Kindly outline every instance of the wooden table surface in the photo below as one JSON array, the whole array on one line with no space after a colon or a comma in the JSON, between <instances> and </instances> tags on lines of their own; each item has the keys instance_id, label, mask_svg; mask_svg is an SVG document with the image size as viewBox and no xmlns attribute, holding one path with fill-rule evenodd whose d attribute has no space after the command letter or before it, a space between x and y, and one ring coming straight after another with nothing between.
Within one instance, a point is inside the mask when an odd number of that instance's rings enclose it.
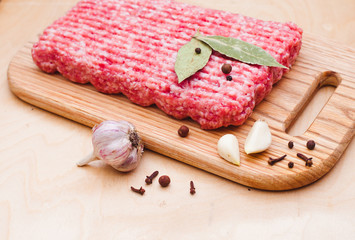
<instances>
[{"instance_id":1,"label":"wooden table surface","mask_svg":"<svg viewBox=\"0 0 355 240\"><path fill-rule=\"evenodd\" d=\"M91 130L87 127L45 111L21 101L9 91L7 80L7 66L15 54L27 41L34 41L48 24L63 15L77 0L0 0L0 175L0 239L272 239L355 239L355 140L353 139L345 153L330 173L312 185L296 190L281 192L268 192L248 188L147 150L139 167L131 173L122 174L101 163L96 163L89 167L79 168L74 164L91 150ZM355 48L355 0L307 0L291 1L256 0L248 1L226 0L178 0L200 6L232 11L266 20L293 21L306 31L326 37L348 46ZM290 131L294 135L301 134L333 91L329 86L320 91ZM170 176L173 181L168 188L162 189L156 181L150 186L143 185L145 176L156 170ZM146 194L141 196L130 191L130 185L146 187ZM197 193L192 197L189 193L189 180L194 180Z\"/></svg>"}]
</instances>

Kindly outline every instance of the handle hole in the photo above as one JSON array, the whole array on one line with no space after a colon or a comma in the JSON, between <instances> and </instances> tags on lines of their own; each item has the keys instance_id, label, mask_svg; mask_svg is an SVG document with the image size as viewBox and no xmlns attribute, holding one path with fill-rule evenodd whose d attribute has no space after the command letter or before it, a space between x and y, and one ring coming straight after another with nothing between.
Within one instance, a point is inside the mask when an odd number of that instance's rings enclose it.
<instances>
[{"instance_id":1,"label":"handle hole","mask_svg":"<svg viewBox=\"0 0 355 240\"><path fill-rule=\"evenodd\" d=\"M340 76L336 73L332 71L327 71L321 73L317 78L318 82L318 86L303 107L296 117L290 125L286 130L287 133L292 136L299 136L305 133L321 111L327 103L334 92L337 86L340 84L341 80Z\"/></svg>"}]
</instances>

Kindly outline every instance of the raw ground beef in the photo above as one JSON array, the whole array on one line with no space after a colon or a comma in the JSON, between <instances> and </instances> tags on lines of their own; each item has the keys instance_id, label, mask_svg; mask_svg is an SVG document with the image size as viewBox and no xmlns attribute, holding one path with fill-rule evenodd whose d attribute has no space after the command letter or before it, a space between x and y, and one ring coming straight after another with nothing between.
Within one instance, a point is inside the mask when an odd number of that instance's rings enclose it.
<instances>
[{"instance_id":1,"label":"raw ground beef","mask_svg":"<svg viewBox=\"0 0 355 240\"><path fill-rule=\"evenodd\" d=\"M135 103L144 106L155 104L166 113L178 119L189 117L198 122L205 129L213 129L225 126L242 124L252 112L253 108L270 92L273 84L278 81L287 70L279 68L245 64L214 52L206 66L188 79L179 84L174 70L175 58L180 47L188 42L198 28L203 35L217 35L238 38L261 47L271 54L278 62L288 67L295 61L301 47L302 30L292 23L283 23L264 21L228 12L203 8L167 0L82 0L64 16L56 21L44 31L39 40L33 47L32 54L35 63L44 71L50 73L58 72L72 81L80 83L91 83L98 91L109 94L122 93ZM225 62L232 65L232 81L227 81L220 68Z\"/></svg>"}]
</instances>

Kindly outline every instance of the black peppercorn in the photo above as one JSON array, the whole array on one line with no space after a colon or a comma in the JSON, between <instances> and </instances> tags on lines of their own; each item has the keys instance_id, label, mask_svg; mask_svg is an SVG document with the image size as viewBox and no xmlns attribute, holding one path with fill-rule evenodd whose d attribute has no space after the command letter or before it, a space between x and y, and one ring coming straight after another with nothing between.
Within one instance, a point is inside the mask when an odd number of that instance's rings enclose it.
<instances>
[{"instance_id":1,"label":"black peppercorn","mask_svg":"<svg viewBox=\"0 0 355 240\"><path fill-rule=\"evenodd\" d=\"M291 150L294 146L294 143L291 141L289 141L288 146Z\"/></svg>"},{"instance_id":2,"label":"black peppercorn","mask_svg":"<svg viewBox=\"0 0 355 240\"><path fill-rule=\"evenodd\" d=\"M308 143L306 145L309 150L313 150L315 148L315 144L316 145L314 140L310 140L306 142Z\"/></svg>"},{"instance_id":3,"label":"black peppercorn","mask_svg":"<svg viewBox=\"0 0 355 240\"><path fill-rule=\"evenodd\" d=\"M232 79L232 75L231 77L230 75L226 77L227 81L232 81L233 77Z\"/></svg>"},{"instance_id":4,"label":"black peppercorn","mask_svg":"<svg viewBox=\"0 0 355 240\"><path fill-rule=\"evenodd\" d=\"M189 128L187 126L183 125L179 128L178 133L180 137L185 137L187 136L189 132Z\"/></svg>"},{"instance_id":5,"label":"black peppercorn","mask_svg":"<svg viewBox=\"0 0 355 240\"><path fill-rule=\"evenodd\" d=\"M170 178L166 175L164 175L160 177L159 180L159 184L163 187L167 187L170 183Z\"/></svg>"},{"instance_id":6,"label":"black peppercorn","mask_svg":"<svg viewBox=\"0 0 355 240\"><path fill-rule=\"evenodd\" d=\"M222 72L225 74L229 74L231 72L232 68L233 67L229 64L223 64L221 68Z\"/></svg>"},{"instance_id":7,"label":"black peppercorn","mask_svg":"<svg viewBox=\"0 0 355 240\"><path fill-rule=\"evenodd\" d=\"M293 168L294 167L294 163L290 161L288 164L289 169L290 168Z\"/></svg>"},{"instance_id":8,"label":"black peppercorn","mask_svg":"<svg viewBox=\"0 0 355 240\"><path fill-rule=\"evenodd\" d=\"M200 54L201 52L201 48L195 48L195 52L196 54Z\"/></svg>"}]
</instances>

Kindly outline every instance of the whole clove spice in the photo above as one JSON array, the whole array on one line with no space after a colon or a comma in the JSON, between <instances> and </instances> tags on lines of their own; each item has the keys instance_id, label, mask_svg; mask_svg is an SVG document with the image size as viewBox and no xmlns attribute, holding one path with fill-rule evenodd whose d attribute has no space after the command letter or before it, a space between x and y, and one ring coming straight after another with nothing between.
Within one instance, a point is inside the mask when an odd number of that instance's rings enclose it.
<instances>
[{"instance_id":1,"label":"whole clove spice","mask_svg":"<svg viewBox=\"0 0 355 240\"><path fill-rule=\"evenodd\" d=\"M291 141L289 141L288 146L291 150L294 146L294 143Z\"/></svg>"},{"instance_id":2,"label":"whole clove spice","mask_svg":"<svg viewBox=\"0 0 355 240\"><path fill-rule=\"evenodd\" d=\"M145 181L147 185L152 184L152 180L160 173L158 171L154 171L150 176L146 176L146 177Z\"/></svg>"},{"instance_id":3,"label":"whole clove spice","mask_svg":"<svg viewBox=\"0 0 355 240\"><path fill-rule=\"evenodd\" d=\"M272 166L273 165L278 162L284 159L287 155L284 155L278 158L276 158L274 159L270 157L268 161L268 164Z\"/></svg>"},{"instance_id":4,"label":"whole clove spice","mask_svg":"<svg viewBox=\"0 0 355 240\"><path fill-rule=\"evenodd\" d=\"M131 190L134 192L138 193L142 195L143 195L145 191L141 186L139 189L135 188L132 186L131 185Z\"/></svg>"},{"instance_id":5,"label":"whole clove spice","mask_svg":"<svg viewBox=\"0 0 355 240\"><path fill-rule=\"evenodd\" d=\"M190 194L192 195L196 193L195 188L193 181L190 181Z\"/></svg>"},{"instance_id":6,"label":"whole clove spice","mask_svg":"<svg viewBox=\"0 0 355 240\"><path fill-rule=\"evenodd\" d=\"M309 167L311 167L313 164L312 158L309 158L306 162L306 164L305 165Z\"/></svg>"},{"instance_id":7,"label":"whole clove spice","mask_svg":"<svg viewBox=\"0 0 355 240\"><path fill-rule=\"evenodd\" d=\"M307 166L311 167L313 164L312 158L313 157L309 158L303 154L301 153L297 153L297 157L298 157L303 160L305 161L305 166Z\"/></svg>"},{"instance_id":8,"label":"whole clove spice","mask_svg":"<svg viewBox=\"0 0 355 240\"><path fill-rule=\"evenodd\" d=\"M290 168L293 168L294 166L294 164L291 160L288 164L289 169Z\"/></svg>"}]
</instances>

